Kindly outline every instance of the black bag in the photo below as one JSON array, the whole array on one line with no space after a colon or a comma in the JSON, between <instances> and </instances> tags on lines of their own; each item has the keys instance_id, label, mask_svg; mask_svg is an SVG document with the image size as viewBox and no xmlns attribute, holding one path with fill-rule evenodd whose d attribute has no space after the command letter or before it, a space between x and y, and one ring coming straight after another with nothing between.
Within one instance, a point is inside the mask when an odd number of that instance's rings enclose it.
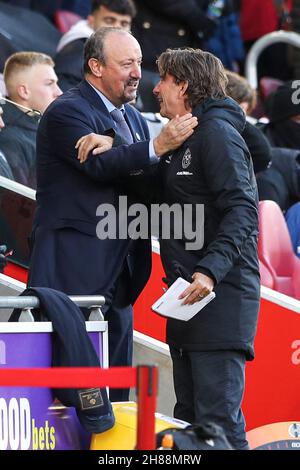
<instances>
[{"instance_id":1,"label":"black bag","mask_svg":"<svg viewBox=\"0 0 300 470\"><path fill-rule=\"evenodd\" d=\"M173 445L172 450L233 450L227 439L223 430L220 426L209 422L203 425L198 424L190 425L183 429L171 428L166 429L157 434L156 439L156 443L157 449L161 448L164 435L169 434L173 435Z\"/></svg>"}]
</instances>

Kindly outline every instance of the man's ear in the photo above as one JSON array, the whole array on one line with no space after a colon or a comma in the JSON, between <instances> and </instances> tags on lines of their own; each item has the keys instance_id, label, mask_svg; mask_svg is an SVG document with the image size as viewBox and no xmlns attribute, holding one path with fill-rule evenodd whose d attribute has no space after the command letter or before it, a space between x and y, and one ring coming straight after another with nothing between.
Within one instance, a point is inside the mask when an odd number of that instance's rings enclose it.
<instances>
[{"instance_id":1,"label":"man's ear","mask_svg":"<svg viewBox=\"0 0 300 470\"><path fill-rule=\"evenodd\" d=\"M246 115L248 113L249 109L249 103L247 102L240 102L239 104L241 108L242 108Z\"/></svg>"},{"instance_id":2,"label":"man's ear","mask_svg":"<svg viewBox=\"0 0 300 470\"><path fill-rule=\"evenodd\" d=\"M102 77L102 69L103 67L98 60L94 58L90 58L88 62L88 64L93 75L99 78Z\"/></svg>"},{"instance_id":3,"label":"man's ear","mask_svg":"<svg viewBox=\"0 0 300 470\"><path fill-rule=\"evenodd\" d=\"M28 101L28 100L30 96L30 91L27 85L25 84L21 84L17 86L16 91L17 95L23 100Z\"/></svg>"},{"instance_id":4,"label":"man's ear","mask_svg":"<svg viewBox=\"0 0 300 470\"><path fill-rule=\"evenodd\" d=\"M181 97L185 96L186 93L188 88L188 82L187 80L185 81L181 81L179 85L179 89L180 95Z\"/></svg>"},{"instance_id":5,"label":"man's ear","mask_svg":"<svg viewBox=\"0 0 300 470\"><path fill-rule=\"evenodd\" d=\"M94 16L92 15L88 15L87 18L87 22L89 27L94 30Z\"/></svg>"}]
</instances>

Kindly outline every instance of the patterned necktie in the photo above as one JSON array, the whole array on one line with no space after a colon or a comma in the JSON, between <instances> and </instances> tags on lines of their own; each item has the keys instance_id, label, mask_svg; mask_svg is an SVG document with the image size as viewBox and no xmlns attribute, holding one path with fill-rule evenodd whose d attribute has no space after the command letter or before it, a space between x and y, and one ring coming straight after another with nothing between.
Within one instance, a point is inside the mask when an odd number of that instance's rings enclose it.
<instances>
[{"instance_id":1,"label":"patterned necktie","mask_svg":"<svg viewBox=\"0 0 300 470\"><path fill-rule=\"evenodd\" d=\"M110 113L116 124L116 129L117 131L127 144L129 144L133 143L133 140L131 132L127 123L124 117L123 112L119 109L116 108Z\"/></svg>"}]
</instances>

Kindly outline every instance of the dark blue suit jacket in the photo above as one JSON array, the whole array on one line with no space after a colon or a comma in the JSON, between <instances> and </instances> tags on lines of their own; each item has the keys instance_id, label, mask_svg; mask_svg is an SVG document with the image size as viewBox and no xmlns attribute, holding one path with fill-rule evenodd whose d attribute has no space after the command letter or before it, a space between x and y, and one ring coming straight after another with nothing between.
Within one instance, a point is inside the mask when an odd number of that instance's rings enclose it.
<instances>
[{"instance_id":1,"label":"dark blue suit jacket","mask_svg":"<svg viewBox=\"0 0 300 470\"><path fill-rule=\"evenodd\" d=\"M131 253L130 266L129 300L133 302L143 287L150 273L150 243L143 240L136 241L112 239L99 240L96 235L96 226L99 221L96 211L99 204L108 203L117 206L119 196L125 193L121 186L124 179L133 178L129 173L149 167L149 136L146 123L139 113L130 105L125 105L127 119L135 140L141 140L129 146L121 145L97 157L91 156L83 165L78 162L75 144L80 137L91 132L101 134L114 127L114 122L97 93L87 82L83 81L53 102L42 117L37 136L37 208L32 239L33 247L30 268L29 285L50 287L71 294L103 294L109 298L112 287L122 268L129 249Z\"/></svg>"}]
</instances>

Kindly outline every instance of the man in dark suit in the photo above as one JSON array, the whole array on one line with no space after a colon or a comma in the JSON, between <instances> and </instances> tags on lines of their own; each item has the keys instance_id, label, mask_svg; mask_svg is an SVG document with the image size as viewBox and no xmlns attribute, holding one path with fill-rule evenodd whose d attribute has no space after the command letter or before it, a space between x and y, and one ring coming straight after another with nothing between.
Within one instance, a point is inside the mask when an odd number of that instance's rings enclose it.
<instances>
[{"instance_id":1,"label":"man in dark suit","mask_svg":"<svg viewBox=\"0 0 300 470\"><path fill-rule=\"evenodd\" d=\"M84 63L85 79L76 87L70 90L53 102L42 117L37 135L37 209L32 237L33 246L30 268L29 285L51 287L69 294L85 295L102 294L107 299L104 312L109 328L109 349L111 366L131 365L132 355L132 304L144 286L150 273L150 245L148 240L134 240L109 237L105 239L96 238L96 227L100 219L96 215L99 205L108 203L117 206L119 196L124 193L122 186L125 178L139 170L148 168L162 155L176 148L192 133L197 121L189 115L171 120L156 138L150 141L147 126L141 115L131 106L127 104L135 99L141 74L141 51L138 43L129 32L114 28L101 28L88 39L85 48ZM82 165L77 158L76 142L85 134L103 134L112 129L118 129L123 139L122 129L112 116L116 110L124 113L126 125L133 143L129 145L119 145L100 156L92 156ZM128 391L113 390L110 397L114 401L128 399ZM119 220L118 206L115 219Z\"/></svg>"}]
</instances>

